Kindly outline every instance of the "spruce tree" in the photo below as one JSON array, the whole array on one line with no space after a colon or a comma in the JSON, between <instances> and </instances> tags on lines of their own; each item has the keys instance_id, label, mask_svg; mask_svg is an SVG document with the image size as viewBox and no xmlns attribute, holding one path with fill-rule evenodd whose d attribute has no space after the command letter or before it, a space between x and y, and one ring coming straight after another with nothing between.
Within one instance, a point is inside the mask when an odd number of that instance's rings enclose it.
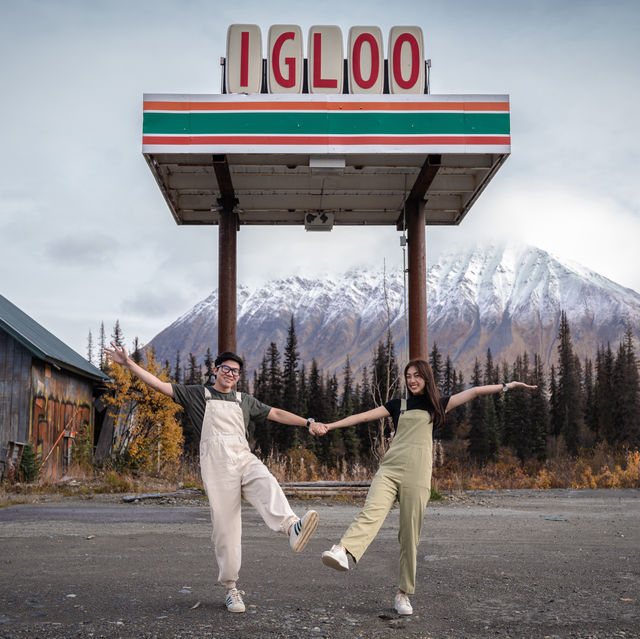
<instances>
[{"instance_id":1,"label":"spruce tree","mask_svg":"<svg viewBox=\"0 0 640 639\"><path fill-rule=\"evenodd\" d=\"M434 379L436 386L439 390L442 390L442 378L443 374L442 361L442 357L440 353L437 345L434 341L429 358L429 362L433 373Z\"/></svg>"},{"instance_id":2,"label":"spruce tree","mask_svg":"<svg viewBox=\"0 0 640 639\"><path fill-rule=\"evenodd\" d=\"M99 339L99 367L102 372L106 372L107 366L104 350L106 346L106 339L105 335L104 322L101 322L100 326Z\"/></svg>"},{"instance_id":3,"label":"spruce tree","mask_svg":"<svg viewBox=\"0 0 640 639\"><path fill-rule=\"evenodd\" d=\"M291 315L289 329L284 354L283 379L283 401L282 408L295 414L299 414L298 377L298 372L299 354L297 350L297 340L293 315Z\"/></svg>"},{"instance_id":4,"label":"spruce tree","mask_svg":"<svg viewBox=\"0 0 640 639\"><path fill-rule=\"evenodd\" d=\"M323 447L323 456L329 467L336 467L340 458L344 457L345 451L343 440L343 429L334 429L320 439ZM327 378L324 389L325 421L330 422L337 421L339 413L338 392L338 381L335 374Z\"/></svg>"},{"instance_id":5,"label":"spruce tree","mask_svg":"<svg viewBox=\"0 0 640 639\"><path fill-rule=\"evenodd\" d=\"M508 392L503 394L502 405L502 417L503 421L502 432L502 442L504 446L517 448L520 437L519 432L522 427L522 416L520 408L516 400L519 393L514 393ZM514 363L510 371L506 362L503 364L502 381L506 383L513 379L517 378L517 363Z\"/></svg>"},{"instance_id":6,"label":"spruce tree","mask_svg":"<svg viewBox=\"0 0 640 639\"><path fill-rule=\"evenodd\" d=\"M492 413L490 412L486 413L488 417L493 420L495 415L495 427L492 422L491 428L495 428L495 436L490 430L486 430L491 440L501 441L503 436L504 422L503 408L501 395L497 394L486 396L486 401L494 404ZM499 383L499 368L494 362L490 347L487 350L484 369L484 385L494 385ZM495 455L492 452L492 457Z\"/></svg>"},{"instance_id":7,"label":"spruce tree","mask_svg":"<svg viewBox=\"0 0 640 639\"><path fill-rule=\"evenodd\" d=\"M500 443L499 439L497 417L494 403L490 398L485 397L484 405L483 424L483 428L486 434L486 459L495 460L497 457Z\"/></svg>"},{"instance_id":8,"label":"spruce tree","mask_svg":"<svg viewBox=\"0 0 640 639\"><path fill-rule=\"evenodd\" d=\"M338 418L341 419L354 413L353 398L354 393L353 388L353 383L349 355L347 355L343 373L343 391L339 407ZM354 428L350 428L342 429L342 437L345 449L345 453L347 460L352 461L357 457L359 448L358 445L358 439Z\"/></svg>"},{"instance_id":9,"label":"spruce tree","mask_svg":"<svg viewBox=\"0 0 640 639\"><path fill-rule=\"evenodd\" d=\"M531 391L529 402L529 419L530 431L528 441L528 448L526 452L526 457L533 457L541 461L546 458L546 437L549 427L549 419L548 404L545 392L546 388L544 366L541 357L536 353L534 359L532 374L529 381L530 384L537 386L537 388Z\"/></svg>"},{"instance_id":10,"label":"spruce tree","mask_svg":"<svg viewBox=\"0 0 640 639\"><path fill-rule=\"evenodd\" d=\"M118 318L116 320L111 337L112 341L116 347L120 348L124 347L124 336L121 329Z\"/></svg>"},{"instance_id":11,"label":"spruce tree","mask_svg":"<svg viewBox=\"0 0 640 639\"><path fill-rule=\"evenodd\" d=\"M172 377L176 384L182 383L183 376L182 371L180 357L180 351L176 350L175 366Z\"/></svg>"},{"instance_id":12,"label":"spruce tree","mask_svg":"<svg viewBox=\"0 0 640 639\"><path fill-rule=\"evenodd\" d=\"M615 412L615 391L613 382L614 357L609 343L606 348L603 347L598 354L596 367L598 404L598 434L600 438L608 442L614 442L616 437L613 416Z\"/></svg>"},{"instance_id":13,"label":"spruce tree","mask_svg":"<svg viewBox=\"0 0 640 639\"><path fill-rule=\"evenodd\" d=\"M441 391L444 396L449 396L453 394L454 376L455 371L454 370L451 359L449 355L447 355L445 362L444 370L443 374L441 387Z\"/></svg>"},{"instance_id":14,"label":"spruce tree","mask_svg":"<svg viewBox=\"0 0 640 639\"><path fill-rule=\"evenodd\" d=\"M280 366L281 356L278 348L276 342L271 342L267 351L268 373L269 405L279 407L283 407L283 380L282 371ZM290 427L276 422L271 422L270 426L274 448L279 452L284 452L289 446L289 432Z\"/></svg>"},{"instance_id":15,"label":"spruce tree","mask_svg":"<svg viewBox=\"0 0 640 639\"><path fill-rule=\"evenodd\" d=\"M467 404L465 403L455 409L446 415L445 427L451 429L453 438L463 437L461 433L464 425L467 421ZM454 368L453 378L452 393L450 394L454 395L464 390L464 377L462 371L455 371Z\"/></svg>"},{"instance_id":16,"label":"spruce tree","mask_svg":"<svg viewBox=\"0 0 640 639\"><path fill-rule=\"evenodd\" d=\"M274 406L270 397L268 377L269 377L267 352L265 352L261 361L259 372L254 373L254 396L260 401L270 406ZM265 420L259 423L252 423L253 433L256 446L264 456L268 455L274 448L272 429L273 423L269 420Z\"/></svg>"},{"instance_id":17,"label":"spruce tree","mask_svg":"<svg viewBox=\"0 0 640 639\"><path fill-rule=\"evenodd\" d=\"M613 413L612 417L613 429L609 441L613 443L618 443L636 448L640 443L640 403L638 373L638 368L633 345L633 337L630 326L627 322L624 340L620 343L613 368Z\"/></svg>"},{"instance_id":18,"label":"spruce tree","mask_svg":"<svg viewBox=\"0 0 640 639\"><path fill-rule=\"evenodd\" d=\"M587 358L584 364L583 386L584 392L584 418L585 424L595 438L598 429L597 418L597 399L596 382L594 378L593 368L593 364L591 360Z\"/></svg>"},{"instance_id":19,"label":"spruce tree","mask_svg":"<svg viewBox=\"0 0 640 639\"><path fill-rule=\"evenodd\" d=\"M583 420L583 411L579 372L573 350L568 322L566 313L562 310L558 338L558 352L559 358L558 367L558 384L557 389L558 397L557 406L558 412L556 417L561 421L556 426L564 437L568 449L571 453L576 454L581 444L580 437Z\"/></svg>"},{"instance_id":20,"label":"spruce tree","mask_svg":"<svg viewBox=\"0 0 640 639\"><path fill-rule=\"evenodd\" d=\"M326 412L324 404L324 387L321 373L318 367L317 361L313 358L311 362L307 383L307 415L321 422L326 422L325 416ZM321 463L326 463L321 437L311 437L309 441L309 446L312 451L317 457Z\"/></svg>"},{"instance_id":21,"label":"spruce tree","mask_svg":"<svg viewBox=\"0 0 640 639\"><path fill-rule=\"evenodd\" d=\"M244 366L240 373L236 386L237 391L243 394L250 394L249 377L246 370L245 371ZM242 354L241 359L246 363L246 357ZM206 377L206 370L205 375Z\"/></svg>"},{"instance_id":22,"label":"spruce tree","mask_svg":"<svg viewBox=\"0 0 640 639\"><path fill-rule=\"evenodd\" d=\"M471 426L469 434L469 453L471 457L483 463L489 459L490 453L489 437L485 425L485 396L479 396L470 401L470 416ZM481 371L478 359L476 358L473 372L472 383L473 386L480 386L482 383Z\"/></svg>"},{"instance_id":23,"label":"spruce tree","mask_svg":"<svg viewBox=\"0 0 640 639\"><path fill-rule=\"evenodd\" d=\"M359 400L359 412L365 412L374 408L373 394L371 390L371 384L367 365L362 368L361 378ZM371 456L371 441L370 434L373 424L370 422L361 423L356 426L356 434L359 444L360 451L367 451L367 457Z\"/></svg>"},{"instance_id":24,"label":"spruce tree","mask_svg":"<svg viewBox=\"0 0 640 639\"><path fill-rule=\"evenodd\" d=\"M549 385L550 393L550 413L551 411L550 419L551 425L550 434L556 438L559 437L561 430L562 422L560 414L560 410L558 390L556 378L555 366L552 363L550 370L550 381Z\"/></svg>"},{"instance_id":25,"label":"spruce tree","mask_svg":"<svg viewBox=\"0 0 640 639\"><path fill-rule=\"evenodd\" d=\"M306 369L304 364L300 365L298 395L298 404L301 416L309 416L308 405L308 387Z\"/></svg>"},{"instance_id":26,"label":"spruce tree","mask_svg":"<svg viewBox=\"0 0 640 639\"><path fill-rule=\"evenodd\" d=\"M352 374L349 355L347 354L343 371L343 391L340 403L339 412L339 418L341 419L350 415L353 413L353 393L354 395Z\"/></svg>"},{"instance_id":27,"label":"spruce tree","mask_svg":"<svg viewBox=\"0 0 640 639\"><path fill-rule=\"evenodd\" d=\"M270 399L270 405L275 406L282 406L283 398L283 387L282 372L280 366L281 355L275 342L271 342L267 351L268 371L268 384Z\"/></svg>"},{"instance_id":28,"label":"spruce tree","mask_svg":"<svg viewBox=\"0 0 640 639\"><path fill-rule=\"evenodd\" d=\"M136 364L140 365L142 358L142 352L139 340L140 339L136 336L134 339L132 347L131 358Z\"/></svg>"},{"instance_id":29,"label":"spruce tree","mask_svg":"<svg viewBox=\"0 0 640 639\"><path fill-rule=\"evenodd\" d=\"M293 315L291 315L290 321L290 325L285 346L283 372L282 380L283 386L283 398L282 408L295 414L300 414L298 387L299 382L298 375L299 354L297 350L297 340ZM283 432L283 439L287 448L298 448L301 442L301 429L288 427L285 427L287 432Z\"/></svg>"},{"instance_id":30,"label":"spruce tree","mask_svg":"<svg viewBox=\"0 0 640 639\"><path fill-rule=\"evenodd\" d=\"M204 363L205 367L205 376L204 383L208 385L213 385L214 369L214 359L212 355L210 347L207 347L205 355Z\"/></svg>"},{"instance_id":31,"label":"spruce tree","mask_svg":"<svg viewBox=\"0 0 640 639\"><path fill-rule=\"evenodd\" d=\"M90 364L93 364L93 352L94 348L92 334L91 330L89 330L87 341L87 359Z\"/></svg>"},{"instance_id":32,"label":"spruce tree","mask_svg":"<svg viewBox=\"0 0 640 639\"><path fill-rule=\"evenodd\" d=\"M196 360L195 356L190 352L188 356L188 365L185 378L185 384L194 385L202 383L202 372L199 365Z\"/></svg>"},{"instance_id":33,"label":"spruce tree","mask_svg":"<svg viewBox=\"0 0 640 639\"><path fill-rule=\"evenodd\" d=\"M624 430L622 441L627 445L633 448L640 448L640 377L638 369L638 362L633 343L633 335L630 323L627 321L622 351L624 360L623 368L624 372L624 382L621 399L621 413L623 418Z\"/></svg>"},{"instance_id":34,"label":"spruce tree","mask_svg":"<svg viewBox=\"0 0 640 639\"><path fill-rule=\"evenodd\" d=\"M360 403L361 393L360 383L358 382L355 386L353 390L352 401L352 413L355 414L362 412Z\"/></svg>"}]
</instances>

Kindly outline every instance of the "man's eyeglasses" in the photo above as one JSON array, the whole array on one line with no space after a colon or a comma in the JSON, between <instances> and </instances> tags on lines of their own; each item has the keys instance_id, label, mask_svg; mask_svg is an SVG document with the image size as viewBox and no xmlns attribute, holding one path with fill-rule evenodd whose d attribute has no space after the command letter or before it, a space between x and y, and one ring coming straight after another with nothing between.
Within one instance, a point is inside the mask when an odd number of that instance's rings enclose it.
<instances>
[{"instance_id":1,"label":"man's eyeglasses","mask_svg":"<svg viewBox=\"0 0 640 639\"><path fill-rule=\"evenodd\" d=\"M241 369L239 368L233 368L226 365L222 365L218 367L218 369L223 371L223 372L231 375L236 378L240 378L239 377L241 373Z\"/></svg>"}]
</instances>

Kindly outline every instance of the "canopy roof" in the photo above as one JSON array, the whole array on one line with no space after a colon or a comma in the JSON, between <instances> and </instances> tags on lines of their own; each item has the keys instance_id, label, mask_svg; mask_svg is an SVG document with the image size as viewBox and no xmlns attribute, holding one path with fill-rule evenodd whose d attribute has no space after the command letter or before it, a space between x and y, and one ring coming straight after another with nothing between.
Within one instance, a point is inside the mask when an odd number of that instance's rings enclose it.
<instances>
[{"instance_id":1,"label":"canopy roof","mask_svg":"<svg viewBox=\"0 0 640 639\"><path fill-rule=\"evenodd\" d=\"M178 224L217 224L221 207L234 207L240 224L304 224L309 228L336 225L401 225L403 208L408 201L425 201L426 224L458 224L510 153L509 96L500 95L410 95L144 95L143 153Z\"/></svg>"}]
</instances>

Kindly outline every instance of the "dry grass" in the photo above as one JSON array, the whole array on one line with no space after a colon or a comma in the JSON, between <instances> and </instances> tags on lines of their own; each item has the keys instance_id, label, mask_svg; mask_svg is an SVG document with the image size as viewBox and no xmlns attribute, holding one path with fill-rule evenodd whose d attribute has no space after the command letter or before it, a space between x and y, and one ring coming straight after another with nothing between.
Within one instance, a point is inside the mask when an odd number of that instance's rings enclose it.
<instances>
[{"instance_id":1,"label":"dry grass","mask_svg":"<svg viewBox=\"0 0 640 639\"><path fill-rule=\"evenodd\" d=\"M370 481L375 471L357 462L349 465L344 459L337 468L329 468L325 465L320 464L317 458L311 451L299 448L290 450L285 454L276 454L272 452L263 460L269 470L276 478L280 482L313 481Z\"/></svg>"},{"instance_id":2,"label":"dry grass","mask_svg":"<svg viewBox=\"0 0 640 639\"><path fill-rule=\"evenodd\" d=\"M585 451L578 457L562 455L543 462L531 461L521 463L511 450L505 449L501 451L497 461L482 465L459 459L459 455L445 456L445 462L434 471L434 483L440 491L491 489L540 489L563 488L585 489L600 488L640 488L640 451L622 450L613 450L605 444L599 444L593 450Z\"/></svg>"},{"instance_id":3,"label":"dry grass","mask_svg":"<svg viewBox=\"0 0 640 639\"><path fill-rule=\"evenodd\" d=\"M464 445L449 444L436 457L432 484L438 492L489 489L540 489L563 488L587 489L598 488L640 488L640 450L615 450L603 443L577 457L560 454L543 462L531 461L521 463L512 451L503 448L497 461L482 465L469 461ZM135 474L125 471L91 469L83 465L71 468L66 476L58 481L39 481L28 484L3 482L0 486L0 506L31 501L39 496L48 495L54 497L131 493L170 492L182 488L202 488L198 459L183 460L180 468L168 475L158 476ZM281 482L310 481L370 481L376 468L359 463L349 464L343 460L338 468L329 468L319 463L313 452L303 449L293 449L284 454L270 454L263 460L273 475Z\"/></svg>"}]
</instances>

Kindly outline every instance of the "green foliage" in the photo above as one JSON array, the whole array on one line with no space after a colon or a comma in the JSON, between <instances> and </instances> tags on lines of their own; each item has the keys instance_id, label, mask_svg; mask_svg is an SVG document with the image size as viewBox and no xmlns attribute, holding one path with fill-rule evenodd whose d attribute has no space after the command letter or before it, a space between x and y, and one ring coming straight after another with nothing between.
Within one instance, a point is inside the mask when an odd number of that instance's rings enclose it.
<instances>
[{"instance_id":1,"label":"green foliage","mask_svg":"<svg viewBox=\"0 0 640 639\"><path fill-rule=\"evenodd\" d=\"M37 479L40 471L40 460L36 454L31 443L27 443L23 449L19 467L18 470L18 476L21 482L32 483Z\"/></svg>"}]
</instances>

